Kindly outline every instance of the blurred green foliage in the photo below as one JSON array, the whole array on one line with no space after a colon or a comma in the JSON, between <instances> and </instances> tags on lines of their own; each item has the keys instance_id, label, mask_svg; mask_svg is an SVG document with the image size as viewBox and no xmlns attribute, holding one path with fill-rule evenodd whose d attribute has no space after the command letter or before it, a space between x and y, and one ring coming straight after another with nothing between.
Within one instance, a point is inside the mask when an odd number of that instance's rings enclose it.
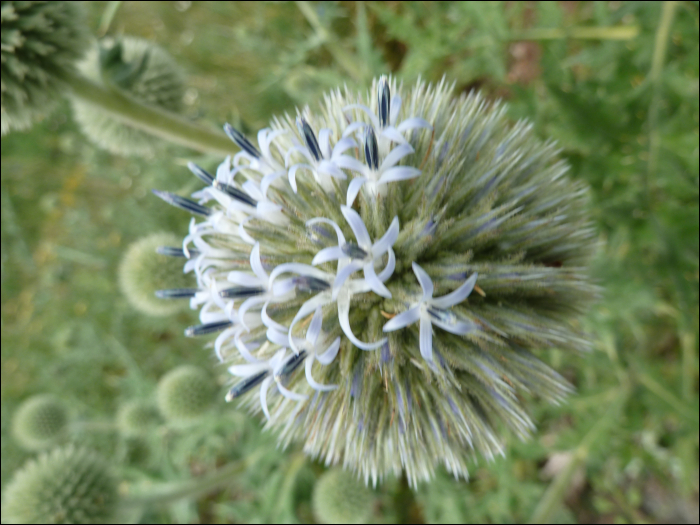
<instances>
[{"instance_id":1,"label":"blurred green foliage","mask_svg":"<svg viewBox=\"0 0 700 525\"><path fill-rule=\"evenodd\" d=\"M89 3L92 32L152 39L172 54L187 73L186 115L217 127L228 121L249 132L265 126L271 116L317 100L324 90L341 85L365 89L373 76L391 71L409 83L419 76L435 82L444 75L456 83L456 92L479 88L490 97L507 99L511 119L530 118L539 136L556 138L575 178L587 181L593 191L593 213L601 232L600 252L593 271L606 293L585 321L596 349L583 357L551 351L547 360L578 388L567 404L535 408L538 432L529 442L509 442L505 459L474 464L470 483L457 483L443 473L412 496L399 480L387 482L378 492L377 520L415 522L510 522L548 520L556 522L698 522L698 2L298 2L234 3L186 2ZM36 393L51 393L66 401L73 422L70 440L91 446L119 463L121 476L131 486L203 476L232 461L245 461L243 470L223 489L134 517L142 522L309 522L313 484L325 469L294 450L281 451L259 422L220 402L198 425L173 429L160 422L144 439L121 438L114 420L118 408L134 398L153 402L158 378L177 365L190 364L212 370L222 386L227 372L214 365L213 351L181 335L197 316L185 311L164 319L149 318L131 308L117 288L117 268L127 245L156 230L184 234L188 218L149 194L152 187L191 191L199 186L184 166L188 159L213 168L216 158L165 145L153 156L135 160L98 151L79 133L66 104L28 132L10 134L2 140L2 483L30 456L10 436L11 415L21 401Z\"/></svg>"}]
</instances>

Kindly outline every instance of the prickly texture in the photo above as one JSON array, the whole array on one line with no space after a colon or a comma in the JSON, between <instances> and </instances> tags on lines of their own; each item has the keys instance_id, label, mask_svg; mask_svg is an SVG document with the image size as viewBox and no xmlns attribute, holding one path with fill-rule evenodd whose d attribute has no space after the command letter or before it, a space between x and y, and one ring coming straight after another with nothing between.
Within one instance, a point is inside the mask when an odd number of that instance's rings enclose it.
<instances>
[{"instance_id":1,"label":"prickly texture","mask_svg":"<svg viewBox=\"0 0 700 525\"><path fill-rule=\"evenodd\" d=\"M116 39L105 39L91 49L86 58L79 66L82 73L93 80L106 86L120 89L136 100L145 104L173 112L181 112L184 93L184 75L176 62L166 51L149 41L127 36L122 36ZM79 99L73 99L75 117L86 136L98 146L113 153L127 155L145 155L152 154L158 140L146 132L132 128L96 107Z\"/></svg>"},{"instance_id":2,"label":"prickly texture","mask_svg":"<svg viewBox=\"0 0 700 525\"><path fill-rule=\"evenodd\" d=\"M63 433L68 422L68 414L65 406L59 399L47 394L35 396L23 402L14 414L12 428L13 434L19 445L28 450L37 450L46 448L56 443Z\"/></svg>"},{"instance_id":3,"label":"prickly texture","mask_svg":"<svg viewBox=\"0 0 700 525\"><path fill-rule=\"evenodd\" d=\"M124 255L119 268L119 280L120 288L131 305L142 313L151 316L165 316L173 314L183 308L182 304L164 300L156 297L155 292L161 289L179 285L184 287L192 284L191 279L183 274L181 261L161 255L156 252L157 248L164 246L181 246L182 240L173 234L165 233L156 233L147 236L131 244Z\"/></svg>"},{"instance_id":4,"label":"prickly texture","mask_svg":"<svg viewBox=\"0 0 700 525\"><path fill-rule=\"evenodd\" d=\"M191 420L201 416L212 407L215 387L211 377L203 370L195 366L184 365L170 371L159 380L157 392L157 401L160 412L166 420L175 422Z\"/></svg>"},{"instance_id":5,"label":"prickly texture","mask_svg":"<svg viewBox=\"0 0 700 525\"><path fill-rule=\"evenodd\" d=\"M431 477L440 463L457 476L467 477L467 465L476 450L488 458L503 452L500 436L504 431L525 438L534 427L524 407L532 399L559 403L570 389L565 380L536 356L545 350L583 351L590 345L577 320L598 293L586 272L596 237L588 216L586 186L566 176L568 165L558 158L555 144L538 140L527 121L510 122L503 104L486 100L476 92L453 99L451 86L418 84L407 88L382 78L365 96L332 91L318 107L300 109L297 121L291 116L273 120L271 129L286 132L273 138L260 132L258 149L228 127L228 133L243 151L220 165L215 178L197 175L211 186L195 195L210 211L167 197L170 202L206 219L192 224L185 244L194 243L199 255L188 262L194 268L202 299L201 322L231 322L215 341L217 355L241 381L235 384L227 398L243 397L254 410L269 410L267 426L280 431L282 443L301 441L307 454L360 473L367 482L404 471L412 486ZM367 261L377 274L391 266L391 251L384 246L372 261L350 222L362 222L372 242L389 233L397 219L400 230L392 245L396 266L380 279L369 279ZM246 326L242 328L240 288L221 296L221 290L243 281L244 273L257 283L258 305L247 309ZM344 136L358 139L344 154L352 160L324 154L325 165L319 161L323 129L330 130L333 145ZM409 179L382 183L384 160L401 149L411 152L394 165ZM285 351L296 346L307 373L291 366ZM362 263L338 288L335 274L357 261ZM326 272L325 285L308 285L316 270ZM281 171L283 175L272 182L266 194L254 189ZM296 275L291 293L280 284L282 277ZM359 192L349 191L363 173L368 179ZM336 249L336 260L320 257L321 251ZM377 117L378 107L391 108L391 116ZM295 162L306 162L311 168L294 170ZM400 95L403 104L395 116L395 103ZM327 176L338 169L346 179ZM373 115L349 105L360 103ZM343 245L333 223L348 241ZM390 123L397 133L387 138ZM433 282L432 300L425 293Z\"/></svg>"},{"instance_id":6,"label":"prickly texture","mask_svg":"<svg viewBox=\"0 0 700 525\"><path fill-rule=\"evenodd\" d=\"M118 428L123 435L128 436L139 436L148 433L154 426L159 418L157 408L148 402L136 399L137 400L130 400L119 408L116 419Z\"/></svg>"},{"instance_id":7,"label":"prickly texture","mask_svg":"<svg viewBox=\"0 0 700 525\"><path fill-rule=\"evenodd\" d=\"M78 2L67 2L3 1L1 9L1 73L2 77L1 96L1 131L3 136L12 129L26 129L38 118L48 113L60 95L64 87L60 79L62 72L74 70L76 62L80 59L90 40L84 18L83 6Z\"/></svg>"},{"instance_id":8,"label":"prickly texture","mask_svg":"<svg viewBox=\"0 0 700 525\"><path fill-rule=\"evenodd\" d=\"M91 451L80 448L68 447L54 450L43 454L36 459L30 461L14 475L4 494L2 507L3 523L91 524L112 523L118 500L117 482L102 459Z\"/></svg>"},{"instance_id":9,"label":"prickly texture","mask_svg":"<svg viewBox=\"0 0 700 525\"><path fill-rule=\"evenodd\" d=\"M318 480L314 488L312 501L314 516L319 523L330 524L336 524L351 523L356 524L369 523L372 517L375 498L371 490L353 474L340 468L334 468L324 473Z\"/></svg>"}]
</instances>

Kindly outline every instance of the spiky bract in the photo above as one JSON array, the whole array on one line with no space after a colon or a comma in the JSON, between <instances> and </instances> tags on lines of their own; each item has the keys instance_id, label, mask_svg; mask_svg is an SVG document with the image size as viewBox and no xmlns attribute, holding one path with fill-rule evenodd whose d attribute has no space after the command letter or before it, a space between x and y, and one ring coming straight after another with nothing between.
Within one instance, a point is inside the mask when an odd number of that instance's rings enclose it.
<instances>
[{"instance_id":1,"label":"spiky bract","mask_svg":"<svg viewBox=\"0 0 700 525\"><path fill-rule=\"evenodd\" d=\"M73 70L77 61L83 54L89 41L83 6L78 2L3 1L1 11L1 72L2 78L1 97L1 132L3 136L12 129L24 129L30 126L34 120L48 112L57 100L63 88L60 78L62 72Z\"/></svg>"},{"instance_id":2,"label":"spiky bract","mask_svg":"<svg viewBox=\"0 0 700 525\"><path fill-rule=\"evenodd\" d=\"M434 87L421 82L407 90L382 77L367 96L337 91L326 96L320 107L300 110L296 119L286 115L258 134L258 146L229 126L224 128L242 152L221 164L214 175L192 164L190 168L208 187L195 195L199 202L156 191L166 201L195 215L184 243L194 251L187 263L196 274L202 325L188 328L188 335L220 333L215 342L216 354L239 379L226 398L244 397L251 406L264 410L270 427L280 430L283 443L300 440L308 454L361 473L366 481L404 471L412 485L431 477L437 464L464 478L473 449L489 457L502 452L498 427L505 426L523 438L534 428L522 404L533 397L557 403L569 390L566 381L534 355L544 349L583 350L589 345L576 320L598 293L585 271L596 239L587 214L586 186L570 179L553 143L537 140L528 122L509 123L504 105L489 102L476 92L454 99L445 81Z\"/></svg>"},{"instance_id":3,"label":"spiky bract","mask_svg":"<svg viewBox=\"0 0 700 525\"><path fill-rule=\"evenodd\" d=\"M183 365L172 370L161 378L158 384L157 395L157 402L161 413L166 420L174 422L188 421L201 416L212 407L215 388L212 378L203 370L195 366Z\"/></svg>"},{"instance_id":4,"label":"spiky bract","mask_svg":"<svg viewBox=\"0 0 700 525\"><path fill-rule=\"evenodd\" d=\"M37 450L49 447L57 441L63 433L68 422L68 414L65 405L53 395L45 394L32 397L22 403L13 416L12 428L13 434L18 444L28 450Z\"/></svg>"},{"instance_id":5,"label":"spiky bract","mask_svg":"<svg viewBox=\"0 0 700 525\"><path fill-rule=\"evenodd\" d=\"M103 459L92 452L83 448L67 447L48 452L29 462L15 474L4 493L2 508L3 523L90 524L109 523L113 521L118 500L117 483Z\"/></svg>"},{"instance_id":6,"label":"spiky bract","mask_svg":"<svg viewBox=\"0 0 700 525\"><path fill-rule=\"evenodd\" d=\"M315 518L319 523L330 524L342 524L346 523L361 524L370 522L374 511L375 498L371 490L359 480L354 474L339 468L335 468L326 472L319 478L314 487L312 503Z\"/></svg>"},{"instance_id":7,"label":"spiky bract","mask_svg":"<svg viewBox=\"0 0 700 525\"><path fill-rule=\"evenodd\" d=\"M192 285L190 277L183 274L181 262L176 259L159 254L156 250L162 247L179 246L183 241L176 236L168 233L155 233L136 241L129 246L123 258L119 268L119 281L121 289L131 305L141 312L151 316L163 316L170 315L182 309L182 304L167 301L156 296L157 291L175 285L185 286Z\"/></svg>"},{"instance_id":8,"label":"spiky bract","mask_svg":"<svg viewBox=\"0 0 700 525\"><path fill-rule=\"evenodd\" d=\"M105 39L95 46L80 65L81 72L89 78L110 87L122 90L137 101L172 112L181 112L184 93L184 75L176 62L166 51L149 41L127 36L122 36L116 39ZM100 147L115 154L134 155L146 155L153 152L157 139L145 132L130 127L104 111L76 97L73 101L75 117L88 138Z\"/></svg>"}]
</instances>

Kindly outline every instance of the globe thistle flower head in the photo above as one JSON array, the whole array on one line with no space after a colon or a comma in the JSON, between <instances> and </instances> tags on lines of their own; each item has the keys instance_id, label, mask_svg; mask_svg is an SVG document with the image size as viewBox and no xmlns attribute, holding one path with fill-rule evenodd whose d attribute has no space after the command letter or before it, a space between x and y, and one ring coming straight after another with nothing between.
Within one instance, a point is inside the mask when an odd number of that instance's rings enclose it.
<instances>
[{"instance_id":1,"label":"globe thistle flower head","mask_svg":"<svg viewBox=\"0 0 700 525\"><path fill-rule=\"evenodd\" d=\"M158 420L158 413L155 406L152 406L150 402L136 399L127 402L120 406L117 412L116 419L118 430L125 436L131 437L136 436L142 436L148 433L154 426Z\"/></svg>"},{"instance_id":2,"label":"globe thistle flower head","mask_svg":"<svg viewBox=\"0 0 700 525\"><path fill-rule=\"evenodd\" d=\"M207 373L198 367L187 365L183 365L172 370L163 376L158 383L157 392L157 403L161 413L166 420L175 423L185 423L200 417L212 407L215 385Z\"/></svg>"},{"instance_id":3,"label":"globe thistle flower head","mask_svg":"<svg viewBox=\"0 0 700 525\"><path fill-rule=\"evenodd\" d=\"M358 524L371 522L374 509L375 497L370 489L363 484L352 474L340 468L334 468L324 473L315 484L312 499L313 512L318 523L335 524L353 523Z\"/></svg>"},{"instance_id":4,"label":"globe thistle flower head","mask_svg":"<svg viewBox=\"0 0 700 525\"><path fill-rule=\"evenodd\" d=\"M73 70L88 44L89 38L85 23L83 6L78 2L7 1L2 3L1 30L1 71L2 75L1 102L1 132L3 136L13 129L26 129L38 118L51 110L63 89L61 74Z\"/></svg>"},{"instance_id":5,"label":"globe thistle flower head","mask_svg":"<svg viewBox=\"0 0 700 525\"><path fill-rule=\"evenodd\" d=\"M224 129L241 152L224 160L213 175L192 164L189 169L207 186L189 199L157 191L157 196L195 216L177 254L189 254L185 270L195 274L201 325L187 329L187 335L216 333L215 354L236 379L226 399L241 399L253 410L263 410L267 426L279 431L283 444L300 440L308 454L359 473L367 483L404 471L411 485L430 478L439 463L457 476L467 477L467 463L477 451L489 458L503 450L499 436L505 430L525 438L534 427L523 406L529 397L559 402L570 389L564 380L535 356L542 349L584 350L589 345L575 321L597 294L585 271L596 238L586 212L586 188L566 177L567 165L556 158L555 144L536 140L527 122L508 123L502 104L488 102L476 93L454 99L445 81L434 86L419 82L408 89L383 76L366 95L334 90L315 108L303 107L296 115L273 119L271 127L258 132L258 146L228 125Z\"/></svg>"},{"instance_id":6,"label":"globe thistle flower head","mask_svg":"<svg viewBox=\"0 0 700 525\"><path fill-rule=\"evenodd\" d=\"M114 522L119 499L117 483L104 460L89 450L70 446L42 454L36 460L31 460L15 474L5 490L2 507L3 523L54 523L97 524Z\"/></svg>"},{"instance_id":7,"label":"globe thistle flower head","mask_svg":"<svg viewBox=\"0 0 700 525\"><path fill-rule=\"evenodd\" d=\"M38 450L46 448L54 444L62 435L69 420L68 414L65 406L60 400L49 394L32 396L20 405L13 417L12 430L16 441L24 448L31 450Z\"/></svg>"}]
</instances>

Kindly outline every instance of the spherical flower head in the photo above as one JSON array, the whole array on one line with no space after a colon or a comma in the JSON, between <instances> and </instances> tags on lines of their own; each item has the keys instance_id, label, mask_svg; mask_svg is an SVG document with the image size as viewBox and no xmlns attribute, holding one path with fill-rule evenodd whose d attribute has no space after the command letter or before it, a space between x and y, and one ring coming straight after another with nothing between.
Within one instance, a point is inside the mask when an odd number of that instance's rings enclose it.
<instances>
[{"instance_id":1,"label":"spherical flower head","mask_svg":"<svg viewBox=\"0 0 700 525\"><path fill-rule=\"evenodd\" d=\"M207 372L197 367L184 365L171 370L159 380L157 391L157 402L159 410L165 419L171 422L186 422L202 416L212 407L215 385Z\"/></svg>"},{"instance_id":2,"label":"spherical flower head","mask_svg":"<svg viewBox=\"0 0 700 525\"><path fill-rule=\"evenodd\" d=\"M556 157L556 145L536 139L528 122L509 123L502 104L489 102L476 92L453 99L451 85L418 83L408 89L383 76L366 95L333 91L319 105L276 120L258 133L257 143L226 124L225 131L240 150L211 173L191 163L188 168L207 186L189 199L161 191L154 192L166 202L194 215L181 249L189 254L185 265L197 278L197 291L190 294L190 305L200 309L200 324L187 328L186 335L215 334L214 352L235 379L226 399L243 399L253 410L263 410L268 427L279 431L283 444L300 440L308 454L359 473L366 483L403 471L412 485L431 478L440 463L458 477L467 477L467 464L476 451L490 458L504 450L497 428L524 438L534 427L524 407L531 397L558 403L570 389L565 381L535 356L546 348L580 351L589 345L576 320L597 294L585 271L596 236L588 216L586 187L566 177L567 165Z\"/></svg>"},{"instance_id":3,"label":"spherical flower head","mask_svg":"<svg viewBox=\"0 0 700 525\"><path fill-rule=\"evenodd\" d=\"M122 36L115 39L105 39L91 49L84 60L79 65L80 71L91 80L122 91L139 102L171 112L181 112L185 87L183 71L171 56L163 49L149 41L129 36ZM76 121L80 124L86 136L98 146L116 154L142 156L152 154L157 144L157 139L145 132L132 128L96 107L75 97L73 104Z\"/></svg>"},{"instance_id":4,"label":"spherical flower head","mask_svg":"<svg viewBox=\"0 0 700 525\"><path fill-rule=\"evenodd\" d=\"M340 468L335 468L326 472L319 478L314 487L312 501L314 516L318 523L329 524L357 524L370 523L374 512L375 497L372 491L353 474Z\"/></svg>"},{"instance_id":5,"label":"spherical flower head","mask_svg":"<svg viewBox=\"0 0 700 525\"><path fill-rule=\"evenodd\" d=\"M54 450L30 461L15 474L5 490L2 507L3 523L57 523L96 524L113 522L118 500L117 483L103 459L90 451L82 448L68 447Z\"/></svg>"},{"instance_id":6,"label":"spherical flower head","mask_svg":"<svg viewBox=\"0 0 700 525\"><path fill-rule=\"evenodd\" d=\"M182 244L182 239L172 234L166 233L155 233L137 240L127 248L119 268L119 280L120 288L131 305L139 311L147 315L156 317L171 315L182 309L182 305L162 298L158 292L173 286L183 289L193 285L191 278L183 273L183 266L180 259L167 256L171 251Z\"/></svg>"},{"instance_id":7,"label":"spherical flower head","mask_svg":"<svg viewBox=\"0 0 700 525\"><path fill-rule=\"evenodd\" d=\"M52 395L46 394L34 396L23 402L14 414L12 426L13 435L20 446L29 450L37 450L46 448L54 444L62 435L69 420L67 410L64 404Z\"/></svg>"},{"instance_id":8,"label":"spherical flower head","mask_svg":"<svg viewBox=\"0 0 700 525\"><path fill-rule=\"evenodd\" d=\"M1 36L1 72L2 76L1 103L1 132L3 136L12 129L26 129L37 119L50 111L63 89L61 74L67 71L72 71L88 45L89 36L85 22L84 7L80 2L64 2L8 1L2 3Z\"/></svg>"},{"instance_id":9,"label":"spherical flower head","mask_svg":"<svg viewBox=\"0 0 700 525\"><path fill-rule=\"evenodd\" d=\"M157 409L149 402L136 399L127 402L120 407L117 413L116 419L117 425L121 433L126 436L140 436L149 432L159 419Z\"/></svg>"}]
</instances>

